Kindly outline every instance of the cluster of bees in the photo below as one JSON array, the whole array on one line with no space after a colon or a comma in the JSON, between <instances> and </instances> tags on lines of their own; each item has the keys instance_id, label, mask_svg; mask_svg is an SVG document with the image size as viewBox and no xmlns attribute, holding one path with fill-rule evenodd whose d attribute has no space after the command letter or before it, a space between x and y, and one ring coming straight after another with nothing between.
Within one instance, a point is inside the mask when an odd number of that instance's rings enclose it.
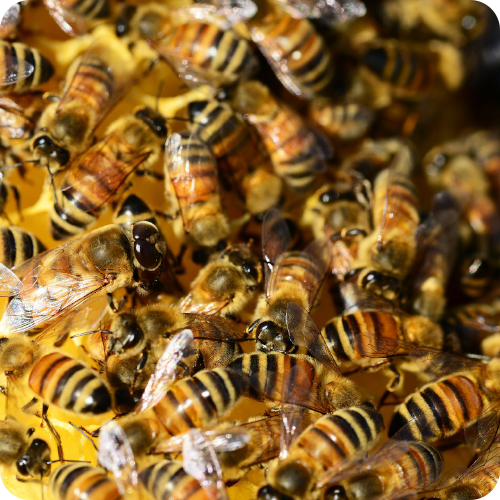
<instances>
[{"instance_id":1,"label":"cluster of bees","mask_svg":"<svg viewBox=\"0 0 500 500\"><path fill-rule=\"evenodd\" d=\"M498 22L489 9L474 0L216 0L205 1L27 0L12 7L1 21L0 86L0 295L5 302L0 324L0 461L4 483L20 497L59 500L109 500L150 498L154 500L366 500L381 499L474 500L492 491L500 475L500 163Z\"/></svg>"}]
</instances>

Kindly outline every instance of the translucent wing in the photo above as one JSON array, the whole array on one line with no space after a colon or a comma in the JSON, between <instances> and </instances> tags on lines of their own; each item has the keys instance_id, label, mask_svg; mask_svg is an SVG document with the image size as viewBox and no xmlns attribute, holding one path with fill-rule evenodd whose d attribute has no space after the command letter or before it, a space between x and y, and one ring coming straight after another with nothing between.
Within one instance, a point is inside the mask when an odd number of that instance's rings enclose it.
<instances>
[{"instance_id":1,"label":"translucent wing","mask_svg":"<svg viewBox=\"0 0 500 500\"><path fill-rule=\"evenodd\" d=\"M8 29L6 28L15 27L20 23L21 19L21 7L19 3L16 3L10 7L7 11L2 18L0 22L0 31Z\"/></svg>"},{"instance_id":2,"label":"translucent wing","mask_svg":"<svg viewBox=\"0 0 500 500\"><path fill-rule=\"evenodd\" d=\"M311 309L315 304L316 298L331 267L332 257L332 250L330 242L327 239L323 240L315 240L301 253L313 264L315 269L314 276L315 279L309 290L310 304Z\"/></svg>"},{"instance_id":3,"label":"translucent wing","mask_svg":"<svg viewBox=\"0 0 500 500\"><path fill-rule=\"evenodd\" d=\"M23 284L17 275L12 271L4 265L0 263L0 296L5 297L17 295L20 293L23 287Z\"/></svg>"},{"instance_id":4,"label":"translucent wing","mask_svg":"<svg viewBox=\"0 0 500 500\"><path fill-rule=\"evenodd\" d=\"M239 339L243 340L248 338L247 333L238 329L233 321L224 317L216 316L212 316L208 317L202 314L188 314L187 316L190 325L196 329L195 339L212 339L224 341L234 341Z\"/></svg>"},{"instance_id":5,"label":"translucent wing","mask_svg":"<svg viewBox=\"0 0 500 500\"><path fill-rule=\"evenodd\" d=\"M17 82L22 81L29 77L33 74L35 69L33 64L29 63L28 61L24 61L23 67L19 69L18 61L13 57L9 55L3 54L3 64L6 69L3 73L2 77L0 80L0 86L5 86L17 83Z\"/></svg>"},{"instance_id":6,"label":"translucent wing","mask_svg":"<svg viewBox=\"0 0 500 500\"><path fill-rule=\"evenodd\" d=\"M293 302L289 302L287 306L286 319L288 331L291 341L297 346L305 348L308 352L324 366L326 366L339 376L342 376L341 372L323 338L320 331L308 312L304 308Z\"/></svg>"},{"instance_id":7,"label":"translucent wing","mask_svg":"<svg viewBox=\"0 0 500 500\"><path fill-rule=\"evenodd\" d=\"M227 500L227 496L221 468L214 447L198 429L193 429L186 434L183 445L183 467L186 472L196 478L208 494L215 500Z\"/></svg>"},{"instance_id":8,"label":"translucent wing","mask_svg":"<svg viewBox=\"0 0 500 500\"><path fill-rule=\"evenodd\" d=\"M489 449L493 443L498 437L500 422L500 402L498 401L485 408L477 422L472 425L467 427L464 432L467 445L476 453Z\"/></svg>"},{"instance_id":9,"label":"translucent wing","mask_svg":"<svg viewBox=\"0 0 500 500\"><path fill-rule=\"evenodd\" d=\"M362 17L366 14L366 7L364 3L358 0L279 0L280 5L293 17L298 18L302 18L306 17L319 19L322 22L331 26L337 26L355 18Z\"/></svg>"},{"instance_id":10,"label":"translucent wing","mask_svg":"<svg viewBox=\"0 0 500 500\"><path fill-rule=\"evenodd\" d=\"M61 5L61 0L44 0L44 3L50 14L62 30L70 36L76 36L84 34L88 31L88 23L83 17L79 16L65 8Z\"/></svg>"},{"instance_id":11,"label":"translucent wing","mask_svg":"<svg viewBox=\"0 0 500 500\"><path fill-rule=\"evenodd\" d=\"M257 13L257 7L252 0L203 0L203 3L198 5L190 6L190 14L195 9L199 7L214 6L215 15L221 16L229 21L229 25L234 25L251 18ZM206 15L200 16L195 14L193 17L197 19L207 19ZM203 10L199 13L204 14Z\"/></svg>"},{"instance_id":12,"label":"translucent wing","mask_svg":"<svg viewBox=\"0 0 500 500\"><path fill-rule=\"evenodd\" d=\"M136 413L144 412L156 405L165 395L171 385L176 381L177 377L176 369L181 361L189 355L193 348L193 331L186 329L179 332L169 343L160 357L153 373L136 408Z\"/></svg>"},{"instance_id":13,"label":"translucent wing","mask_svg":"<svg viewBox=\"0 0 500 500\"><path fill-rule=\"evenodd\" d=\"M182 313L209 315L216 315L220 313L224 308L232 302L232 298L228 297L224 300L211 301L207 302L201 303L194 302L192 293L188 293L182 300L179 304L179 307Z\"/></svg>"},{"instance_id":14,"label":"translucent wing","mask_svg":"<svg viewBox=\"0 0 500 500\"><path fill-rule=\"evenodd\" d=\"M131 486L135 491L138 486L138 474L134 455L128 439L122 427L116 422L112 420L107 422L100 428L99 433L98 462L110 472L117 481L121 493L124 495Z\"/></svg>"},{"instance_id":15,"label":"translucent wing","mask_svg":"<svg viewBox=\"0 0 500 500\"><path fill-rule=\"evenodd\" d=\"M339 291L345 307L343 314L348 314L356 311L369 310L374 310L386 312L393 314L403 315L407 315L405 312L395 307L393 303L381 297L375 295L354 283L348 282L343 282L339 284Z\"/></svg>"},{"instance_id":16,"label":"translucent wing","mask_svg":"<svg viewBox=\"0 0 500 500\"><path fill-rule=\"evenodd\" d=\"M268 211L264 218L262 228L262 245L264 264L266 287L266 296L270 296L272 281L271 277L277 261L289 247L291 240L290 232L286 222L279 210L273 208Z\"/></svg>"}]
</instances>

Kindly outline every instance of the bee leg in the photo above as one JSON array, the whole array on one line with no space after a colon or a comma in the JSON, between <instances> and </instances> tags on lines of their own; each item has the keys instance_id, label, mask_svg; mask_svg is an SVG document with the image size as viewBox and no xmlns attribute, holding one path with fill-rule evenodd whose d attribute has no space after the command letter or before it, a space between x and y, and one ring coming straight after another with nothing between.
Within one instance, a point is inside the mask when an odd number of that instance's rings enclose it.
<instances>
[{"instance_id":1,"label":"bee leg","mask_svg":"<svg viewBox=\"0 0 500 500\"><path fill-rule=\"evenodd\" d=\"M28 403L21 408L21 412L26 413L28 413L31 408L38 403L38 399L35 397L33 397ZM32 414L33 414L33 412L29 413Z\"/></svg>"},{"instance_id":2,"label":"bee leg","mask_svg":"<svg viewBox=\"0 0 500 500\"><path fill-rule=\"evenodd\" d=\"M49 165L47 165L47 171L49 175L52 188L53 191L54 201L55 204L58 205L57 190L55 186L54 179L53 175L50 169Z\"/></svg>"},{"instance_id":3,"label":"bee leg","mask_svg":"<svg viewBox=\"0 0 500 500\"><path fill-rule=\"evenodd\" d=\"M183 243L180 248L178 255L176 256L174 261L175 263L174 270L175 274L184 274L185 270L182 264L182 260L185 253L187 249L187 245Z\"/></svg>"},{"instance_id":4,"label":"bee leg","mask_svg":"<svg viewBox=\"0 0 500 500\"><path fill-rule=\"evenodd\" d=\"M111 308L112 312L117 313L120 311L123 306L125 302L125 297L122 298L118 304L118 306L115 306L115 305L112 293L107 293L109 307Z\"/></svg>"},{"instance_id":5,"label":"bee leg","mask_svg":"<svg viewBox=\"0 0 500 500\"><path fill-rule=\"evenodd\" d=\"M61 439L59 434L49 419L47 414L48 410L48 406L44 404L42 410L42 419L45 421L50 432L55 439L58 453L59 460L62 464L64 461L64 457L62 444Z\"/></svg>"},{"instance_id":6,"label":"bee leg","mask_svg":"<svg viewBox=\"0 0 500 500\"><path fill-rule=\"evenodd\" d=\"M135 386L137 382L137 379L140 374L144 368L147 362L149 353L149 350L144 350L140 359L136 367L132 384L130 389L130 393L133 394L135 391Z\"/></svg>"},{"instance_id":7,"label":"bee leg","mask_svg":"<svg viewBox=\"0 0 500 500\"><path fill-rule=\"evenodd\" d=\"M19 216L19 220L22 221L23 217L21 207L21 203L19 189L18 191L17 187L11 185L10 188L14 196L16 204L17 211Z\"/></svg>"},{"instance_id":8,"label":"bee leg","mask_svg":"<svg viewBox=\"0 0 500 500\"><path fill-rule=\"evenodd\" d=\"M164 175L160 173L155 172L151 170L139 170L135 172L137 176L146 176L154 178L152 179L163 181L164 179Z\"/></svg>"},{"instance_id":9,"label":"bee leg","mask_svg":"<svg viewBox=\"0 0 500 500\"><path fill-rule=\"evenodd\" d=\"M0 386L0 393L4 395L5 396L7 396L7 388L4 386Z\"/></svg>"}]
</instances>

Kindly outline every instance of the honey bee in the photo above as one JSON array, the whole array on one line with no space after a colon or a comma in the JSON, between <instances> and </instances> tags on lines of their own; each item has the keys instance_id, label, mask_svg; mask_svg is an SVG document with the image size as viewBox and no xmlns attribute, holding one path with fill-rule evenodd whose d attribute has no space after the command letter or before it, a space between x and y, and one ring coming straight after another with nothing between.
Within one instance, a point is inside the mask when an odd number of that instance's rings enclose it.
<instances>
[{"instance_id":1,"label":"honey bee","mask_svg":"<svg viewBox=\"0 0 500 500\"><path fill-rule=\"evenodd\" d=\"M439 451L427 443L419 441L410 442L395 440L389 440L381 449L365 461L361 466L355 467L334 479L321 495L324 500L365 500L373 498L382 498L393 499L426 490L438 480L443 468L443 459Z\"/></svg>"},{"instance_id":2,"label":"honey bee","mask_svg":"<svg viewBox=\"0 0 500 500\"><path fill-rule=\"evenodd\" d=\"M26 45L18 42L9 43L4 41L0 41L1 50L0 63L0 85L3 93L8 93L10 92L19 93L31 90L41 85L50 79L53 75L54 69L50 61L37 50Z\"/></svg>"},{"instance_id":3,"label":"honey bee","mask_svg":"<svg viewBox=\"0 0 500 500\"><path fill-rule=\"evenodd\" d=\"M147 40L160 56L168 62L187 85L195 87L204 84L217 88L234 84L236 81L246 78L257 70L258 64L249 42L230 29L227 22L220 16L217 7L200 4L173 9L165 5L151 3L134 8L127 8L125 15L120 17L115 28L119 36L125 37L133 43L139 40Z\"/></svg>"},{"instance_id":4,"label":"honey bee","mask_svg":"<svg viewBox=\"0 0 500 500\"><path fill-rule=\"evenodd\" d=\"M377 88L379 93L386 93L390 102L392 97L404 99L418 99L442 87L449 91L455 91L461 86L465 75L464 63L460 51L452 44L435 40L423 44L389 39L374 41L363 48L361 56L361 69L363 76Z\"/></svg>"},{"instance_id":5,"label":"honey bee","mask_svg":"<svg viewBox=\"0 0 500 500\"><path fill-rule=\"evenodd\" d=\"M408 175L390 168L378 174L374 186L374 195L372 212L373 224L376 229L359 243L357 260L354 264L354 268L345 276L346 280L355 280L358 285L383 296L389 300L395 300L400 292L400 283L409 273L415 260L417 243L416 236L419 223L418 202L415 188Z\"/></svg>"},{"instance_id":6,"label":"honey bee","mask_svg":"<svg viewBox=\"0 0 500 500\"><path fill-rule=\"evenodd\" d=\"M308 427L291 441L286 450L285 456L275 461L270 465L266 479L267 484L259 489L257 499L273 498L277 499L298 499L309 498L319 478L327 471L331 473L341 470L361 457L370 450L378 439L384 427L382 416L372 407L368 406L354 407L338 410L330 415L324 415Z\"/></svg>"},{"instance_id":7,"label":"honey bee","mask_svg":"<svg viewBox=\"0 0 500 500\"><path fill-rule=\"evenodd\" d=\"M87 299L107 294L112 304L112 291L129 286L146 292L162 272L163 246L157 227L147 222L139 222L128 228L117 225L108 225L87 233L81 237L32 258L14 269L14 273L3 266L2 295L13 295L1 321L3 332L20 332L32 335L61 323L63 319L70 317Z\"/></svg>"},{"instance_id":8,"label":"honey bee","mask_svg":"<svg viewBox=\"0 0 500 500\"><path fill-rule=\"evenodd\" d=\"M126 180L132 175L155 174L147 169L158 159L167 134L166 122L160 114L148 107L141 107L132 114L119 119L110 126L105 136L73 161L68 167L55 178L55 184L59 195L50 210L51 232L54 239L62 240L79 234L96 221L100 212L124 186Z\"/></svg>"},{"instance_id":9,"label":"honey bee","mask_svg":"<svg viewBox=\"0 0 500 500\"><path fill-rule=\"evenodd\" d=\"M115 40L97 41L82 57L74 61L67 73L61 99L47 106L41 116L34 136L31 143L34 160L38 160L40 166L48 168L51 173L64 169L69 162L90 146L94 131L120 97L131 80L132 70L131 58Z\"/></svg>"},{"instance_id":10,"label":"honey bee","mask_svg":"<svg viewBox=\"0 0 500 500\"><path fill-rule=\"evenodd\" d=\"M48 405L51 405L69 412L93 416L104 413L111 410L111 397L105 382L99 378L97 374L84 363L57 351L46 353L41 343L43 339L47 339L49 335L43 333L35 342L25 335L16 333L2 338L0 346L0 367L10 381L18 382L27 378L27 383L31 390Z\"/></svg>"},{"instance_id":11,"label":"honey bee","mask_svg":"<svg viewBox=\"0 0 500 500\"><path fill-rule=\"evenodd\" d=\"M324 41L311 22L307 19L295 18L278 7L266 2L259 1L257 14L247 21L251 37L265 57L278 78L286 89L293 94L304 99L311 100L316 97L327 92L333 80L334 66Z\"/></svg>"},{"instance_id":12,"label":"honey bee","mask_svg":"<svg viewBox=\"0 0 500 500\"><path fill-rule=\"evenodd\" d=\"M18 33L18 29L22 19L21 12L21 3L14 3L4 14L4 15L0 21L0 39L2 40L15 39Z\"/></svg>"},{"instance_id":13,"label":"honey bee","mask_svg":"<svg viewBox=\"0 0 500 500\"><path fill-rule=\"evenodd\" d=\"M197 137L187 130L179 134L175 133L169 135L166 145L165 167L166 187L167 191L173 190L177 199L181 217L174 224L174 228L180 238L187 238L198 247L214 248L218 245L225 247L225 241L229 234L229 224L225 215L222 210L217 181L217 166L213 155L209 147Z\"/></svg>"},{"instance_id":14,"label":"honey bee","mask_svg":"<svg viewBox=\"0 0 500 500\"><path fill-rule=\"evenodd\" d=\"M23 94L13 99L5 97L0 97L0 137L6 146L11 146L15 140L23 140L22 146L24 150L24 141L32 137L37 122L45 104L41 96L34 94Z\"/></svg>"},{"instance_id":15,"label":"honey bee","mask_svg":"<svg viewBox=\"0 0 500 500\"><path fill-rule=\"evenodd\" d=\"M261 138L271 159L276 174L294 191L303 192L312 184L319 173L325 170L325 160L332 156L331 148L322 135L310 128L302 117L290 107L276 100L271 94L268 88L256 81L250 81L239 85L235 92L233 104L236 109L243 114L246 120L255 127Z\"/></svg>"},{"instance_id":16,"label":"honey bee","mask_svg":"<svg viewBox=\"0 0 500 500\"><path fill-rule=\"evenodd\" d=\"M269 209L277 206L281 203L282 191L282 180L272 172L272 166L265 152L255 131L226 104L214 101L197 101L190 103L188 107L192 124L190 128L203 141L211 147L217 161L223 183L233 186L239 197L244 201L246 209L253 215L262 216Z\"/></svg>"},{"instance_id":17,"label":"honey bee","mask_svg":"<svg viewBox=\"0 0 500 500\"><path fill-rule=\"evenodd\" d=\"M24 425L13 419L7 419L0 422L0 441L1 445L0 464L4 467L9 467L15 463L17 472L23 476L30 476L36 478L41 478L49 474L51 466L50 453L50 449L46 441L39 438L32 439L35 428L27 429Z\"/></svg>"},{"instance_id":18,"label":"honey bee","mask_svg":"<svg viewBox=\"0 0 500 500\"><path fill-rule=\"evenodd\" d=\"M45 251L45 247L34 234L21 228L13 226L0 227L0 236L1 240L0 247L0 263L9 268L18 266L27 260Z\"/></svg>"},{"instance_id":19,"label":"honey bee","mask_svg":"<svg viewBox=\"0 0 500 500\"><path fill-rule=\"evenodd\" d=\"M13 185L7 181L2 173L0 171L0 215L4 216L9 222L9 219L5 211L5 206L10 196L10 192L14 196L17 206L19 212L20 208L20 195L17 187Z\"/></svg>"},{"instance_id":20,"label":"honey bee","mask_svg":"<svg viewBox=\"0 0 500 500\"><path fill-rule=\"evenodd\" d=\"M255 337L257 343L256 350L266 352L272 351L289 352L293 347L287 338L286 313L286 307L289 302L295 302L308 311L315 305L315 301L330 266L330 256L328 245L323 241L317 240L311 244L302 252L292 251L286 251L290 242L290 236L286 222L277 210L273 209L267 213L262 225L262 238L263 254L265 263L266 287L265 294L259 298L253 317L253 322L248 328L248 333Z\"/></svg>"},{"instance_id":21,"label":"honey bee","mask_svg":"<svg viewBox=\"0 0 500 500\"><path fill-rule=\"evenodd\" d=\"M188 313L215 314L230 317L238 314L254 296L263 279L261 263L253 254L248 244L243 244L228 247L213 260L201 269L191 286L191 290L185 298L181 301L180 306L181 311Z\"/></svg>"},{"instance_id":22,"label":"honey bee","mask_svg":"<svg viewBox=\"0 0 500 500\"><path fill-rule=\"evenodd\" d=\"M119 500L123 498L122 494L115 479L107 475L105 469L84 463L73 463L59 466L50 476L48 487L51 497L55 500L68 500L73 499L82 500L85 498L97 500L104 497L110 500Z\"/></svg>"}]
</instances>

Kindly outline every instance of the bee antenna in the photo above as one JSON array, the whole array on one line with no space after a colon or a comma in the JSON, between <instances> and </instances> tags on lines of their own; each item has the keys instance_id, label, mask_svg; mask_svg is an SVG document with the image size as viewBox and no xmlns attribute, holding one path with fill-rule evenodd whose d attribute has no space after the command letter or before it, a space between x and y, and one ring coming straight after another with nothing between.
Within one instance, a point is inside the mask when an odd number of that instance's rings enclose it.
<instances>
[{"instance_id":1,"label":"bee antenna","mask_svg":"<svg viewBox=\"0 0 500 500\"><path fill-rule=\"evenodd\" d=\"M74 460L64 459L64 462L79 463L90 463L90 461L78 460ZM61 462L60 458L56 460L53 460L45 462L49 465Z\"/></svg>"},{"instance_id":2,"label":"bee antenna","mask_svg":"<svg viewBox=\"0 0 500 500\"><path fill-rule=\"evenodd\" d=\"M39 163L39 160L25 160L27 161L20 162L4 167L0 168L0 173L2 173L5 171L12 169L17 168L26 164L31 163Z\"/></svg>"},{"instance_id":3,"label":"bee antenna","mask_svg":"<svg viewBox=\"0 0 500 500\"><path fill-rule=\"evenodd\" d=\"M84 432L82 428L78 427L74 424L72 422L68 422L70 426L71 425L74 428L82 435L91 442L92 445L97 452L98 450L98 449L94 442L89 435L85 432Z\"/></svg>"},{"instance_id":4,"label":"bee antenna","mask_svg":"<svg viewBox=\"0 0 500 500\"><path fill-rule=\"evenodd\" d=\"M70 336L71 339L78 337L84 336L96 333L106 334L113 335L113 332L108 330L98 329L99 330L90 331L77 334Z\"/></svg>"}]
</instances>

